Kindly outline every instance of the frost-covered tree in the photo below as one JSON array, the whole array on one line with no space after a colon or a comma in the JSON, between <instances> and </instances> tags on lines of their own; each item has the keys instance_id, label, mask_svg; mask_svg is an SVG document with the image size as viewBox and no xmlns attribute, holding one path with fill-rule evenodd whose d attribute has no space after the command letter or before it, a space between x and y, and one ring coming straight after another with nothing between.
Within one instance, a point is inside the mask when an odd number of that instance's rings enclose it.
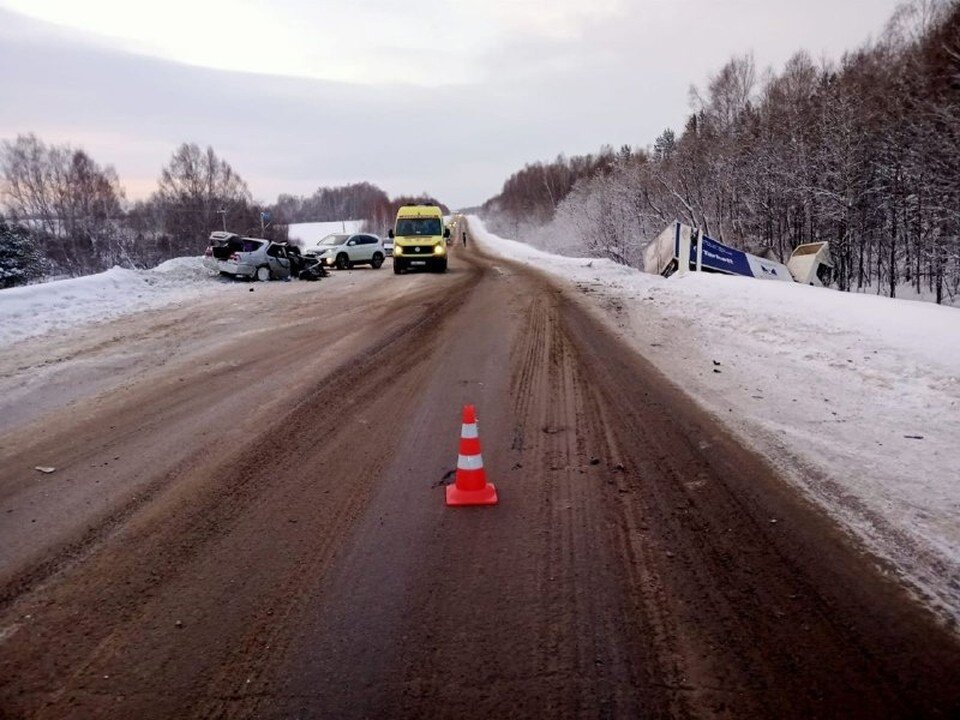
<instances>
[{"instance_id":1,"label":"frost-covered tree","mask_svg":"<svg viewBox=\"0 0 960 720\"><path fill-rule=\"evenodd\" d=\"M832 244L839 289L867 289L895 296L908 285L941 301L960 295L960 2L943 0L915 0L898 8L881 39L846 55L837 62L814 62L807 52L797 52L779 72L756 73L751 56L734 57L709 80L704 91L690 91L693 110L681 132L664 131L646 152L619 153L598 172L572 173L564 193L553 193L544 181L547 169L565 169L561 163L529 165L506 181L500 194L483 207L495 228L542 245L562 246L566 253L603 255L636 265L642 244L675 218L725 242L752 251L767 250L784 260L798 244L826 240Z\"/></svg>"},{"instance_id":2,"label":"frost-covered tree","mask_svg":"<svg viewBox=\"0 0 960 720\"><path fill-rule=\"evenodd\" d=\"M521 228L530 229L551 221L557 207L571 191L578 181L609 172L617 158L611 146L603 146L597 155L574 156L570 158L560 155L550 163L539 162L527 165L507 179L500 194L484 203L484 212L491 216L495 229L516 234Z\"/></svg>"},{"instance_id":3,"label":"frost-covered tree","mask_svg":"<svg viewBox=\"0 0 960 720\"><path fill-rule=\"evenodd\" d=\"M0 217L0 289L23 284L43 275L46 265L43 255L34 242L28 229L21 226L9 224Z\"/></svg>"}]
</instances>

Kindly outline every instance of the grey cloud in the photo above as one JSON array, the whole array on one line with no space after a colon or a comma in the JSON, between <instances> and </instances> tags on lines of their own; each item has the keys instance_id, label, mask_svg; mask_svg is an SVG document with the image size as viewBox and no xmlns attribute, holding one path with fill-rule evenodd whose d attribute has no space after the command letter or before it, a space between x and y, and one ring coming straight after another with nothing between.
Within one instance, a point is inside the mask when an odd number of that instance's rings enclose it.
<instances>
[{"instance_id":1,"label":"grey cloud","mask_svg":"<svg viewBox=\"0 0 960 720\"><path fill-rule=\"evenodd\" d=\"M112 163L131 188L148 189L175 146L184 140L213 145L247 179L256 197L268 200L280 192L308 193L319 185L366 179L394 194L427 191L456 206L478 203L496 192L507 175L527 161L596 150L601 144L648 144L666 126L679 126L687 113L687 85L702 81L732 53L754 49L759 63L780 62L805 44L818 53L799 27L777 27L774 12L755 0L738 0L725 15L714 2L686 0L689 9L714 26L724 17L732 21L752 12L760 24L733 23L730 32L701 36L690 22L667 34L672 21L650 17L648 5L633 4L617 19L585 25L580 42L539 39L505 42L480 60L484 80L475 84L428 88L412 85L371 86L209 70L119 51L0 9L0 138L32 130L45 139L81 143L99 162ZM841 47L857 45L869 31L839 33L826 27L817 37ZM826 0L811 0L806 12L832 15ZM880 25L890 11L875 8L871 27ZM344 39L345 52L354 51Z\"/></svg>"}]
</instances>

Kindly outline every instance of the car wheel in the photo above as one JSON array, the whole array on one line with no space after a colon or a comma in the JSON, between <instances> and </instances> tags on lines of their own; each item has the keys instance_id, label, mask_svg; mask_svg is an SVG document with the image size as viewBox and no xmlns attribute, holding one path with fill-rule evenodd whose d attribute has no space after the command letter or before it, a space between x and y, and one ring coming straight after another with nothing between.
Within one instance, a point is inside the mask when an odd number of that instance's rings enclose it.
<instances>
[{"instance_id":1,"label":"car wheel","mask_svg":"<svg viewBox=\"0 0 960 720\"><path fill-rule=\"evenodd\" d=\"M257 269L253 279L261 281L268 281L271 279L271 275L269 267L265 266L262 266Z\"/></svg>"},{"instance_id":2,"label":"car wheel","mask_svg":"<svg viewBox=\"0 0 960 720\"><path fill-rule=\"evenodd\" d=\"M401 274L403 269L402 264L395 259L393 263L393 267L394 273L398 275Z\"/></svg>"},{"instance_id":3,"label":"car wheel","mask_svg":"<svg viewBox=\"0 0 960 720\"><path fill-rule=\"evenodd\" d=\"M348 255L346 253L342 253L337 256L336 261L336 265L338 269L343 270L349 269L351 264L350 263Z\"/></svg>"},{"instance_id":4,"label":"car wheel","mask_svg":"<svg viewBox=\"0 0 960 720\"><path fill-rule=\"evenodd\" d=\"M384 261L384 257L380 252L376 252L373 256L371 264L374 269L379 269L382 265Z\"/></svg>"}]
</instances>

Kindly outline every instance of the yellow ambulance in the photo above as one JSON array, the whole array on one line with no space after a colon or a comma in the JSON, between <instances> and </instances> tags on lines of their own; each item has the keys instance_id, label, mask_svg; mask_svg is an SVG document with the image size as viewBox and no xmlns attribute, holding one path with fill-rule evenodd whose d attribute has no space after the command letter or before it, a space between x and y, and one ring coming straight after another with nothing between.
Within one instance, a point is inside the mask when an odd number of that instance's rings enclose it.
<instances>
[{"instance_id":1,"label":"yellow ambulance","mask_svg":"<svg viewBox=\"0 0 960 720\"><path fill-rule=\"evenodd\" d=\"M393 266L396 275L411 269L424 269L444 273L447 269L447 248L445 240L451 235L449 229L444 227L443 216L440 208L434 205L407 205L399 207L394 228L389 231L389 236L394 239Z\"/></svg>"}]
</instances>

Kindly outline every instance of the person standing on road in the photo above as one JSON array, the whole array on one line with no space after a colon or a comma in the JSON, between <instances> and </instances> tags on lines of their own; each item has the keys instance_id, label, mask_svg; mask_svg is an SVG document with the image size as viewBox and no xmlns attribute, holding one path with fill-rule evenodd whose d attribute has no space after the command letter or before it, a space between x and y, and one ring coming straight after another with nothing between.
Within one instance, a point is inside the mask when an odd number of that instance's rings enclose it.
<instances>
[{"instance_id":1,"label":"person standing on road","mask_svg":"<svg viewBox=\"0 0 960 720\"><path fill-rule=\"evenodd\" d=\"M462 243L465 248L467 244L467 235L465 230L463 231L462 232Z\"/></svg>"}]
</instances>

